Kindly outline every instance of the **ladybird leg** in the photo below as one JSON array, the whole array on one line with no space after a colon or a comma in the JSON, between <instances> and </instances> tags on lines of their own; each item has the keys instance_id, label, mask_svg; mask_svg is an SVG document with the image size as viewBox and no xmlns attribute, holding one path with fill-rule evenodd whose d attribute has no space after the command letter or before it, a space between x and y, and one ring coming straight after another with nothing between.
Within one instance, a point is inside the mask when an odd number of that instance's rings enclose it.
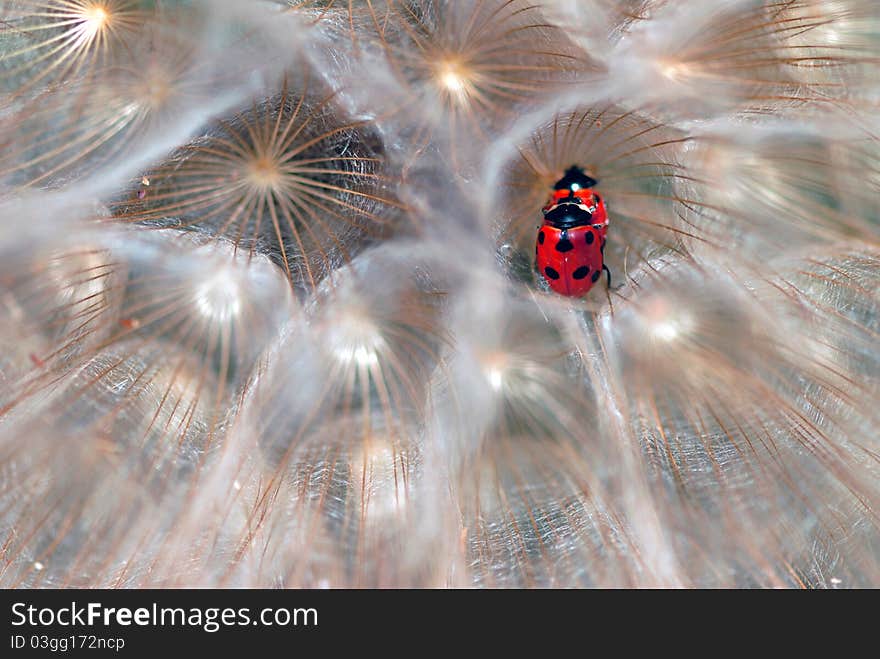
<instances>
[{"instance_id":1,"label":"ladybird leg","mask_svg":"<svg viewBox=\"0 0 880 659\"><path fill-rule=\"evenodd\" d=\"M610 288L611 284L611 272L607 265L603 263L602 268L602 269L606 271L607 275L607 280L608 288Z\"/></svg>"}]
</instances>

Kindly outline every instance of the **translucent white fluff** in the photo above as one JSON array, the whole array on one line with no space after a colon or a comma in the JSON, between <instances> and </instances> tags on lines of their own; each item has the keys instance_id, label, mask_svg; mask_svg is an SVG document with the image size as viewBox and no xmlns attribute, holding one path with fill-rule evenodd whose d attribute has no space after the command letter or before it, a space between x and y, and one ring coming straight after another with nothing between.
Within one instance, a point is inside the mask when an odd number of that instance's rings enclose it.
<instances>
[{"instance_id":1,"label":"translucent white fluff","mask_svg":"<svg viewBox=\"0 0 880 659\"><path fill-rule=\"evenodd\" d=\"M880 410L880 150L876 112L880 29L874 0L578 0L259 1L0 0L0 507L1 585L8 587L875 587L880 585ZM534 266L537 230L552 186L572 164L596 178L610 218L602 259L610 271L582 299L554 295Z\"/></svg>"}]
</instances>

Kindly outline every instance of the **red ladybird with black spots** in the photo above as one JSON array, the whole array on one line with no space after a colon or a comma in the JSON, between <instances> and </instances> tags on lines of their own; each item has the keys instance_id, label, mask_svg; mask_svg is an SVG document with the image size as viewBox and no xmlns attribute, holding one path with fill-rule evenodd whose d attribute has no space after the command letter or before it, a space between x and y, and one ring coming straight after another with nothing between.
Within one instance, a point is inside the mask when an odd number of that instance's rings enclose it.
<instances>
[{"instance_id":1,"label":"red ladybird with black spots","mask_svg":"<svg viewBox=\"0 0 880 659\"><path fill-rule=\"evenodd\" d=\"M608 283L610 287L610 271L604 263L604 252L608 222L607 211L603 200L593 189L598 182L584 173L581 168L572 165L554 186L554 190L543 210L544 221L538 232L536 244L536 266L553 291L563 295L579 297L585 295L599 279L603 270L607 273Z\"/></svg>"}]
</instances>

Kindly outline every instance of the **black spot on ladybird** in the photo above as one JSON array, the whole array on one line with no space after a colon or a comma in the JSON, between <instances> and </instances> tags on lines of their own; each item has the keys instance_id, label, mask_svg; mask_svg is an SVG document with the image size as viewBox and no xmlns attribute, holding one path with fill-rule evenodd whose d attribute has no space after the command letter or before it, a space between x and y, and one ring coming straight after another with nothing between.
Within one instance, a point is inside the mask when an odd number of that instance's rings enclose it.
<instances>
[{"instance_id":1,"label":"black spot on ladybird","mask_svg":"<svg viewBox=\"0 0 880 659\"><path fill-rule=\"evenodd\" d=\"M572 273L572 277L577 280L584 279L588 274L590 269L589 266L580 266Z\"/></svg>"},{"instance_id":2,"label":"black spot on ladybird","mask_svg":"<svg viewBox=\"0 0 880 659\"><path fill-rule=\"evenodd\" d=\"M538 235L538 239L537 239L539 244L543 245L543 244L545 240L545 235L543 231L540 231Z\"/></svg>"},{"instance_id":3,"label":"black spot on ladybird","mask_svg":"<svg viewBox=\"0 0 880 659\"><path fill-rule=\"evenodd\" d=\"M593 274L591 279L592 279L593 284L594 283L598 280L600 275L600 271L599 270L595 270Z\"/></svg>"},{"instance_id":4,"label":"black spot on ladybird","mask_svg":"<svg viewBox=\"0 0 880 659\"><path fill-rule=\"evenodd\" d=\"M574 249L574 245L570 240L566 238L562 238L556 245L555 249L560 252L566 252Z\"/></svg>"},{"instance_id":5,"label":"black spot on ladybird","mask_svg":"<svg viewBox=\"0 0 880 659\"><path fill-rule=\"evenodd\" d=\"M594 238L594 233L591 231L587 231L586 234L585 238L586 244L590 245L594 242L595 236Z\"/></svg>"},{"instance_id":6,"label":"black spot on ladybird","mask_svg":"<svg viewBox=\"0 0 880 659\"><path fill-rule=\"evenodd\" d=\"M549 266L545 267L545 275L551 279L556 280L560 278L560 274L553 268Z\"/></svg>"}]
</instances>

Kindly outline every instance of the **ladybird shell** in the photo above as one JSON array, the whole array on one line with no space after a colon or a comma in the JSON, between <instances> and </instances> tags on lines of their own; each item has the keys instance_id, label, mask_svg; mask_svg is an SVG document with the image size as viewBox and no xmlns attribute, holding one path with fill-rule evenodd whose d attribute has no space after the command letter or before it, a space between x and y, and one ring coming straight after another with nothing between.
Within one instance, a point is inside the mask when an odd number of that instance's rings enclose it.
<instances>
[{"instance_id":1,"label":"ladybird shell","mask_svg":"<svg viewBox=\"0 0 880 659\"><path fill-rule=\"evenodd\" d=\"M539 229L536 242L536 267L553 291L563 295L579 297L585 295L600 278L603 264L602 247L604 240L599 230L589 225L575 227L563 230L546 224Z\"/></svg>"}]
</instances>

